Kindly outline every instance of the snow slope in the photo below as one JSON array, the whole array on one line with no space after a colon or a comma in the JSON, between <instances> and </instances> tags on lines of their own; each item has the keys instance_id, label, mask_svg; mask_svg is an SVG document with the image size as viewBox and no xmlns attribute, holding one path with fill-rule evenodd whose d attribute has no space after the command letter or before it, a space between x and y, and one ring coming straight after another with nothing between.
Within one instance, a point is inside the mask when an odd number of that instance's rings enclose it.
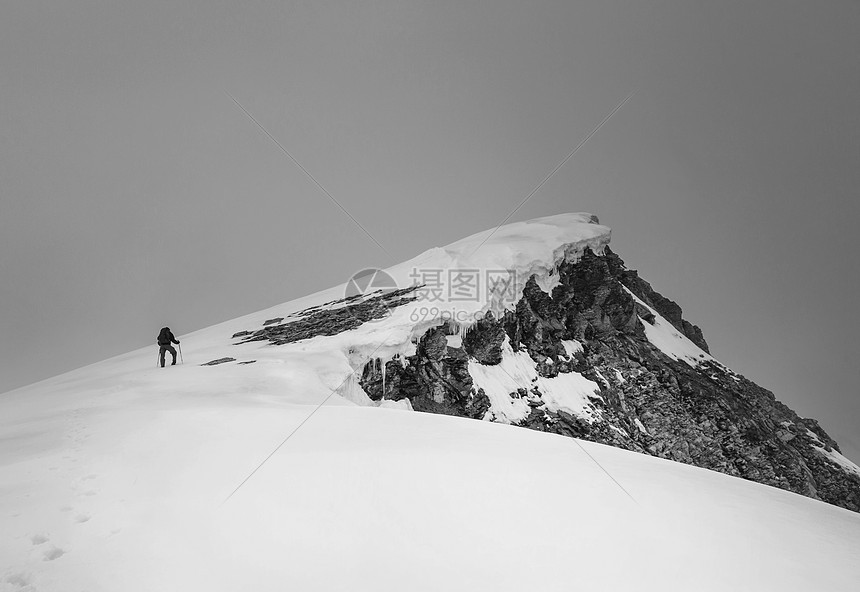
<instances>
[{"instance_id":1,"label":"snow slope","mask_svg":"<svg viewBox=\"0 0 860 592\"><path fill-rule=\"evenodd\" d=\"M409 318L422 303L397 309L391 318L337 335L275 347L258 342L234 346L233 332L258 328L265 320L342 298L344 287L339 287L181 337L185 364L163 370L155 368L155 347L141 349L0 396L0 591L439 590L856 590L860 575L860 515L801 496L713 472L604 446L498 424L373 407L352 377L369 357L408 351L416 324ZM579 214L505 226L475 253L486 232L389 270L401 283L415 266L513 266L519 276L544 269L543 280L549 282L552 262L608 242L608 231ZM560 407L588 413L586 385L572 375L566 388L544 385ZM199 365L225 355L255 364ZM511 373L530 371L508 352L504 362ZM491 372L481 378L490 386L506 379Z\"/></svg>"}]
</instances>

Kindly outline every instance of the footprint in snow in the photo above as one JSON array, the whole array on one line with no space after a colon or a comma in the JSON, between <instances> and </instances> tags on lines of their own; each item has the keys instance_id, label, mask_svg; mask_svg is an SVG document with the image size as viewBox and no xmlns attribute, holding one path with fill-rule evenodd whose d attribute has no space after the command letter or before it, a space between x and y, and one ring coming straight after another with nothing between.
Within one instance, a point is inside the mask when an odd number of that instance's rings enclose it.
<instances>
[{"instance_id":1,"label":"footprint in snow","mask_svg":"<svg viewBox=\"0 0 860 592\"><path fill-rule=\"evenodd\" d=\"M75 522L78 523L84 523L90 520L91 516L85 513L80 513L82 514L78 514L75 518Z\"/></svg>"},{"instance_id":2,"label":"footprint in snow","mask_svg":"<svg viewBox=\"0 0 860 592\"><path fill-rule=\"evenodd\" d=\"M48 536L41 534L36 534L31 537L31 543L35 546L43 544L49 540Z\"/></svg>"},{"instance_id":3,"label":"footprint in snow","mask_svg":"<svg viewBox=\"0 0 860 592\"><path fill-rule=\"evenodd\" d=\"M46 550L43 556L43 561L52 561L57 559L61 557L66 553L63 549L57 547L53 547L50 549Z\"/></svg>"},{"instance_id":4,"label":"footprint in snow","mask_svg":"<svg viewBox=\"0 0 860 592\"><path fill-rule=\"evenodd\" d=\"M14 573L7 576L4 580L7 583L20 589L24 589L30 585L30 575L21 572L19 573Z\"/></svg>"},{"instance_id":5,"label":"footprint in snow","mask_svg":"<svg viewBox=\"0 0 860 592\"><path fill-rule=\"evenodd\" d=\"M87 481L91 481L97 478L97 475L93 474L89 474L89 475L72 480L71 487L72 489L76 490L80 488L85 485ZM94 494L89 492L93 490L89 490L83 493L85 495L92 495Z\"/></svg>"}]
</instances>

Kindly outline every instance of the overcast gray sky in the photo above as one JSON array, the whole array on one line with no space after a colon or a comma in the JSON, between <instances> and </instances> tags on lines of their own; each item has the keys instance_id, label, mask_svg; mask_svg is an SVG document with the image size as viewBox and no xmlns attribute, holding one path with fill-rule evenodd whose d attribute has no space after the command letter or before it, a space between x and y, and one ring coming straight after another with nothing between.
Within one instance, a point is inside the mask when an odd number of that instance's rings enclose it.
<instances>
[{"instance_id":1,"label":"overcast gray sky","mask_svg":"<svg viewBox=\"0 0 860 592\"><path fill-rule=\"evenodd\" d=\"M860 199L860 3L854 1L558 1L390 2L36 1L4 3L0 27L0 392L152 343L161 325L170 325L178 335L344 282L357 269L391 264L497 224L626 96L637 93L513 218L519 220L570 211L590 211L613 229L613 248L660 291L680 303L689 319L702 327L716 357L773 392L802 415L817 417L854 460L860 460L860 414L857 311ZM230 93L389 251L391 258L363 234L230 100Z\"/></svg>"}]
</instances>

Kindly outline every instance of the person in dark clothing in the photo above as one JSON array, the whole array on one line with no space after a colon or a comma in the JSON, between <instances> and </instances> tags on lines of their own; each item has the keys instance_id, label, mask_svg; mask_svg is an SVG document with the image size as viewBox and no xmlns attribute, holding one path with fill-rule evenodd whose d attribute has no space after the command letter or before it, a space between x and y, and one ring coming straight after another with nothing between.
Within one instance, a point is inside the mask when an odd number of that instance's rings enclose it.
<instances>
[{"instance_id":1,"label":"person in dark clothing","mask_svg":"<svg viewBox=\"0 0 860 592\"><path fill-rule=\"evenodd\" d=\"M168 326L161 329L161 330L157 338L157 342L160 348L159 354L160 364L162 368L165 366L165 352L169 351L172 355L172 365L176 365L176 358L177 354L176 349L172 347L171 343L179 344L180 340L176 340Z\"/></svg>"}]
</instances>

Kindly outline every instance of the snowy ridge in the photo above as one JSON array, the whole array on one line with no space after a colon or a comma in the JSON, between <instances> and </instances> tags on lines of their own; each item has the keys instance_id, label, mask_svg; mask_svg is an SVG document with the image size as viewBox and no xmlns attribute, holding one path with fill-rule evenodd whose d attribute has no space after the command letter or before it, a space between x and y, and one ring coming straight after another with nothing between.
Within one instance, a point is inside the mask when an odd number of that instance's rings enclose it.
<instances>
[{"instance_id":1,"label":"snowy ridge","mask_svg":"<svg viewBox=\"0 0 860 592\"><path fill-rule=\"evenodd\" d=\"M439 270L502 270L512 272L515 277L515 285L521 289L533 274L538 281L550 287L554 281L553 273L560 262L577 260L587 248L599 254L610 243L611 231L608 227L599 225L595 216L584 213L574 213L547 217L505 225L494 232L490 230L462 239L444 248L431 249L409 261L386 269L396 280L399 286L413 285L416 281L411 276L414 269ZM450 300L443 294L439 305L462 312L463 323L469 324L476 314L490 310L498 314L505 307L497 302Z\"/></svg>"}]
</instances>

